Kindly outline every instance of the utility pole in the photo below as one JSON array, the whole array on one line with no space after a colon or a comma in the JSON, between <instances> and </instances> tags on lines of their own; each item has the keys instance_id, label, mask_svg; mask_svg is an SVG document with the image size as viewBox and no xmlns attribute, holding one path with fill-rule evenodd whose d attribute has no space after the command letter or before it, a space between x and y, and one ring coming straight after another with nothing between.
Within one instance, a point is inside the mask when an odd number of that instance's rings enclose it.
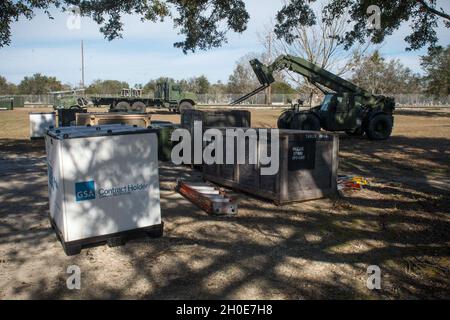
<instances>
[{"instance_id":1,"label":"utility pole","mask_svg":"<svg viewBox=\"0 0 450 320\"><path fill-rule=\"evenodd\" d=\"M271 62L272 58L272 32L269 32L268 37L268 60L267 62L268 66ZM271 86L270 84L266 90L266 104L271 105L272 103L271 90Z\"/></svg>"},{"instance_id":2,"label":"utility pole","mask_svg":"<svg viewBox=\"0 0 450 320\"><path fill-rule=\"evenodd\" d=\"M81 71L82 75L81 84L81 89L84 89L85 82L84 73L84 51L83 40L81 40Z\"/></svg>"}]
</instances>

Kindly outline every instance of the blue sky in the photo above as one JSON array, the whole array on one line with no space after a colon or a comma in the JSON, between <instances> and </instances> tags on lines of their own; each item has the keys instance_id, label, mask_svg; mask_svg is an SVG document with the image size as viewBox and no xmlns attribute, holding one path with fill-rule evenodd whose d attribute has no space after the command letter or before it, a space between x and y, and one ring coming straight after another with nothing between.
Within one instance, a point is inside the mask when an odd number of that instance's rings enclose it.
<instances>
[{"instance_id":1,"label":"blue sky","mask_svg":"<svg viewBox=\"0 0 450 320\"><path fill-rule=\"evenodd\" d=\"M151 79L161 76L168 76L176 79L187 78L204 74L213 82L220 80L226 82L239 58L251 52L260 52L264 50L258 39L257 33L263 31L265 25L269 24L275 14L282 6L283 0L245 0L250 16L250 21L247 29L243 34L229 33L228 43L221 47L206 52L202 51L185 55L181 50L173 47L173 43L182 39L173 28L172 22L168 20L163 23L142 23L138 17L130 16L123 17L125 24L123 38L109 42L104 39L97 24L86 18L82 18L80 30L69 30L66 25L68 15L54 11L54 20L49 20L42 12L38 12L35 18L30 21L23 19L12 24L12 41L9 47L0 48L0 74L16 84L24 77L39 72L46 75L55 76L65 83L77 85L81 79L80 40L84 39L85 53L85 81L87 85L95 79L115 79L125 81L131 84L144 83ZM382 45L381 52L388 58L396 58L415 71L420 73L419 56L424 54L426 50L405 52L406 43L402 40L409 32L408 26L404 25ZM450 30L440 25L438 35L442 45L450 44ZM449 0L439 0L440 4L450 12Z\"/></svg>"}]
</instances>

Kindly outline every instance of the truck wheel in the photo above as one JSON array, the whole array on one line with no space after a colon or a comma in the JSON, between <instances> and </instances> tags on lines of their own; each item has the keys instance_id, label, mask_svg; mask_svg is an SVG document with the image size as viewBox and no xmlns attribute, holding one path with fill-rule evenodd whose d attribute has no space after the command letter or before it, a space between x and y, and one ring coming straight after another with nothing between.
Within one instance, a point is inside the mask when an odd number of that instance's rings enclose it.
<instances>
[{"instance_id":1,"label":"truck wheel","mask_svg":"<svg viewBox=\"0 0 450 320\"><path fill-rule=\"evenodd\" d=\"M180 103L179 109L179 113L181 113L182 110L192 109L193 107L193 106L190 102L186 101L182 101L184 102Z\"/></svg>"},{"instance_id":2,"label":"truck wheel","mask_svg":"<svg viewBox=\"0 0 450 320\"><path fill-rule=\"evenodd\" d=\"M119 104L118 102L114 108L115 111L120 111L127 112L130 108L130 104L128 102L124 101L120 101Z\"/></svg>"},{"instance_id":3,"label":"truck wheel","mask_svg":"<svg viewBox=\"0 0 450 320\"><path fill-rule=\"evenodd\" d=\"M140 112L145 113L146 109L146 105L142 102L141 101L137 101L133 103L131 107L131 111L136 112Z\"/></svg>"},{"instance_id":4,"label":"truck wheel","mask_svg":"<svg viewBox=\"0 0 450 320\"><path fill-rule=\"evenodd\" d=\"M285 111L281 113L277 121L277 128L282 129L290 129L290 123L291 123L294 112L293 110L285 110Z\"/></svg>"},{"instance_id":5,"label":"truck wheel","mask_svg":"<svg viewBox=\"0 0 450 320\"><path fill-rule=\"evenodd\" d=\"M297 112L299 113L294 114L294 115L291 122L291 129L298 130L316 131L320 131L321 127L318 117L311 113Z\"/></svg>"},{"instance_id":6,"label":"truck wheel","mask_svg":"<svg viewBox=\"0 0 450 320\"><path fill-rule=\"evenodd\" d=\"M386 140L391 134L393 125L392 116L385 114L378 114L373 117L369 122L367 126L366 133L369 139L374 140Z\"/></svg>"}]
</instances>

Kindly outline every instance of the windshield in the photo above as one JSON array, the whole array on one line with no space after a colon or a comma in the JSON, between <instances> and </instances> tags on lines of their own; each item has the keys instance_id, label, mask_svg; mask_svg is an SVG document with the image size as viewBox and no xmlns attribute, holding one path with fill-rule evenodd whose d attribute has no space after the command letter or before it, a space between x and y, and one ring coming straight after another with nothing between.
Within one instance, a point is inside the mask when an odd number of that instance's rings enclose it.
<instances>
[{"instance_id":1,"label":"windshield","mask_svg":"<svg viewBox=\"0 0 450 320\"><path fill-rule=\"evenodd\" d=\"M328 111L330 103L334 94L326 94L322 103L321 106L320 110L323 111Z\"/></svg>"}]
</instances>

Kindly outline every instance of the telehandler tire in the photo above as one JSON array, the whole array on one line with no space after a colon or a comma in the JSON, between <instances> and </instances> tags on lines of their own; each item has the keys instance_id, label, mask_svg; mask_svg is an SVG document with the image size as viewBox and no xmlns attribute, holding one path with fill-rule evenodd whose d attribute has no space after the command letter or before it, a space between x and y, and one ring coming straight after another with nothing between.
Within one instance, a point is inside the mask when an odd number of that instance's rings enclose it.
<instances>
[{"instance_id":1,"label":"telehandler tire","mask_svg":"<svg viewBox=\"0 0 450 320\"><path fill-rule=\"evenodd\" d=\"M384 140L388 139L392 132L393 123L392 116L385 114L378 114L370 119L366 129L366 133L369 139L374 140Z\"/></svg>"},{"instance_id":2,"label":"telehandler tire","mask_svg":"<svg viewBox=\"0 0 450 320\"><path fill-rule=\"evenodd\" d=\"M290 124L292 120L293 114L294 116L294 111L292 110L285 110L285 111L281 113L277 121L277 128L280 129L290 129Z\"/></svg>"},{"instance_id":3,"label":"telehandler tire","mask_svg":"<svg viewBox=\"0 0 450 320\"><path fill-rule=\"evenodd\" d=\"M311 113L299 112L295 114L294 114L293 118L291 122L291 129L298 130L316 131L320 131L321 128L320 121L317 116Z\"/></svg>"}]
</instances>

